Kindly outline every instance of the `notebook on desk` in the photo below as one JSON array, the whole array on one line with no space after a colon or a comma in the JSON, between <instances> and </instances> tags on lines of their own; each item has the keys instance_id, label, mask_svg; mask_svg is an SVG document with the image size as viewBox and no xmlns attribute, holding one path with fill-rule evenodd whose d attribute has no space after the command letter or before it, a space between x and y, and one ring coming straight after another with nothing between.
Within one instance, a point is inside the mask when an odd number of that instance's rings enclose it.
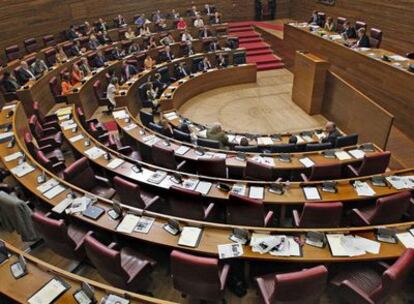
<instances>
[{"instance_id":1,"label":"notebook on desk","mask_svg":"<svg viewBox=\"0 0 414 304\"><path fill-rule=\"evenodd\" d=\"M178 245L182 246L195 248L198 247L199 243L201 239L202 231L202 229L198 227L183 227L180 237L178 241Z\"/></svg>"}]
</instances>

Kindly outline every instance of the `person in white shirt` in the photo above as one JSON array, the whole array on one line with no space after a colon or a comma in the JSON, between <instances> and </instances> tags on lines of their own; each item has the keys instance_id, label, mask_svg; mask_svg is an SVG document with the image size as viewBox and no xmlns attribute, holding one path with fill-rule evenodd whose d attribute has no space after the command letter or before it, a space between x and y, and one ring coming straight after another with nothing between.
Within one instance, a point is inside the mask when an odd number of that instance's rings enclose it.
<instances>
[{"instance_id":1,"label":"person in white shirt","mask_svg":"<svg viewBox=\"0 0 414 304\"><path fill-rule=\"evenodd\" d=\"M115 98L115 93L117 92L119 84L119 81L117 77L113 77L110 82L107 88L107 92L106 96L110 103L110 105L108 105L108 111L110 111L111 112L116 105Z\"/></svg>"},{"instance_id":2,"label":"person in white shirt","mask_svg":"<svg viewBox=\"0 0 414 304\"><path fill-rule=\"evenodd\" d=\"M34 74L28 65L26 61L21 61L20 69L19 71L20 81L25 84L27 82L30 80L36 80L36 78Z\"/></svg>"},{"instance_id":3,"label":"person in white shirt","mask_svg":"<svg viewBox=\"0 0 414 304\"><path fill-rule=\"evenodd\" d=\"M125 31L125 38L129 40L136 38L135 32L133 31L131 27L129 27L127 31L126 33Z\"/></svg>"},{"instance_id":4,"label":"person in white shirt","mask_svg":"<svg viewBox=\"0 0 414 304\"><path fill-rule=\"evenodd\" d=\"M204 22L202 18L200 18L202 17L198 15L195 20L194 22L194 26L198 28L204 27Z\"/></svg>"},{"instance_id":5,"label":"person in white shirt","mask_svg":"<svg viewBox=\"0 0 414 304\"><path fill-rule=\"evenodd\" d=\"M185 30L183 34L182 35L181 41L184 42L188 41L192 41L193 39L193 38L189 32L187 31L189 30Z\"/></svg>"}]
</instances>

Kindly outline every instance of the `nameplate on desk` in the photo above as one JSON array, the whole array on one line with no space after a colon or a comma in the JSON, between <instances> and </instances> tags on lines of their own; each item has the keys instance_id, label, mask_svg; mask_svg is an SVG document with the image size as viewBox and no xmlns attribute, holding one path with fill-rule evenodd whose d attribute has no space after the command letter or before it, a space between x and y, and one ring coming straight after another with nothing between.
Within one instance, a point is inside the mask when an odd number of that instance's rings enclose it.
<instances>
[{"instance_id":1,"label":"nameplate on desk","mask_svg":"<svg viewBox=\"0 0 414 304\"><path fill-rule=\"evenodd\" d=\"M0 143L2 143L6 142L12 138L13 136L13 132L4 132L6 133L1 133L0 136Z\"/></svg>"},{"instance_id":2,"label":"nameplate on desk","mask_svg":"<svg viewBox=\"0 0 414 304\"><path fill-rule=\"evenodd\" d=\"M130 131L137 127L138 126L134 123L132 123L128 125L123 128L125 131Z\"/></svg>"},{"instance_id":3,"label":"nameplate on desk","mask_svg":"<svg viewBox=\"0 0 414 304\"><path fill-rule=\"evenodd\" d=\"M310 158L306 157L299 159L299 161L307 168L313 167L315 164Z\"/></svg>"},{"instance_id":4,"label":"nameplate on desk","mask_svg":"<svg viewBox=\"0 0 414 304\"><path fill-rule=\"evenodd\" d=\"M15 167L10 170L12 173L18 177L22 177L34 171L35 169L35 168L26 162L23 162L23 163Z\"/></svg>"},{"instance_id":5,"label":"nameplate on desk","mask_svg":"<svg viewBox=\"0 0 414 304\"><path fill-rule=\"evenodd\" d=\"M17 159L23 156L22 152L18 151L20 152L16 152L12 154L5 156L4 159L6 162L9 162Z\"/></svg>"},{"instance_id":6,"label":"nameplate on desk","mask_svg":"<svg viewBox=\"0 0 414 304\"><path fill-rule=\"evenodd\" d=\"M94 160L102 156L106 153L105 151L97 147L93 147L85 151L85 153L89 158Z\"/></svg>"},{"instance_id":7,"label":"nameplate on desk","mask_svg":"<svg viewBox=\"0 0 414 304\"><path fill-rule=\"evenodd\" d=\"M59 278L55 277L48 282L39 290L32 296L28 300L28 304L49 304L53 302L70 288L70 285Z\"/></svg>"},{"instance_id":8,"label":"nameplate on desk","mask_svg":"<svg viewBox=\"0 0 414 304\"><path fill-rule=\"evenodd\" d=\"M66 188L59 184L42 194L48 199L52 199L58 195L66 190Z\"/></svg>"},{"instance_id":9,"label":"nameplate on desk","mask_svg":"<svg viewBox=\"0 0 414 304\"><path fill-rule=\"evenodd\" d=\"M125 161L119 158L116 158L112 160L108 163L107 167L110 169L115 169L124 163Z\"/></svg>"},{"instance_id":10,"label":"nameplate on desk","mask_svg":"<svg viewBox=\"0 0 414 304\"><path fill-rule=\"evenodd\" d=\"M74 143L84 138L84 135L83 134L79 134L70 138L69 139L70 142L73 143Z\"/></svg>"},{"instance_id":11,"label":"nameplate on desk","mask_svg":"<svg viewBox=\"0 0 414 304\"><path fill-rule=\"evenodd\" d=\"M39 186L37 188L38 191L42 193L46 193L44 192L48 191L60 183L56 180L52 178L52 179L49 180L45 182Z\"/></svg>"},{"instance_id":12,"label":"nameplate on desk","mask_svg":"<svg viewBox=\"0 0 414 304\"><path fill-rule=\"evenodd\" d=\"M254 199L262 200L264 197L264 189L263 187L251 186L249 190L249 198Z\"/></svg>"}]
</instances>

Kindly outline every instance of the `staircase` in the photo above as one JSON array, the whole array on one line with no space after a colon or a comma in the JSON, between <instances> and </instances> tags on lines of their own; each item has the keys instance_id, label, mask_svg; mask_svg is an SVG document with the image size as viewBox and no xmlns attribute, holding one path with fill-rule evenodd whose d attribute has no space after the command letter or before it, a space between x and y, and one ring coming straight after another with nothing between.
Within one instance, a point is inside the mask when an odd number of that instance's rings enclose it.
<instances>
[{"instance_id":1,"label":"staircase","mask_svg":"<svg viewBox=\"0 0 414 304\"><path fill-rule=\"evenodd\" d=\"M247 55L247 59L246 59L248 63L256 63L258 71L262 71L276 69L284 68L284 64L280 58L274 54L269 44L264 41L260 34L253 30L253 22L237 22L233 23L229 23L229 29L228 31L230 36L235 36L239 38L239 47L246 49Z\"/></svg>"}]
</instances>

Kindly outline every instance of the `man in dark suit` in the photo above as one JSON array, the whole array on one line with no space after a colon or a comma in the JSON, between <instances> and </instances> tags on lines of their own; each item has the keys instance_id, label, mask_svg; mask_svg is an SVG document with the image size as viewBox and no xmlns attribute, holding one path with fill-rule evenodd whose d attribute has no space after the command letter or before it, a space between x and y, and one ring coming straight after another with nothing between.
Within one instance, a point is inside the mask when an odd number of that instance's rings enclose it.
<instances>
[{"instance_id":1,"label":"man in dark suit","mask_svg":"<svg viewBox=\"0 0 414 304\"><path fill-rule=\"evenodd\" d=\"M239 46L238 45L237 39L235 39L229 38L231 39L227 39L226 43L226 47L230 48L231 49L235 49Z\"/></svg>"},{"instance_id":2,"label":"man in dark suit","mask_svg":"<svg viewBox=\"0 0 414 304\"><path fill-rule=\"evenodd\" d=\"M128 81L132 76L137 74L138 72L138 70L134 65L128 64L126 61L122 63L121 72L121 81L124 82Z\"/></svg>"},{"instance_id":3,"label":"man in dark suit","mask_svg":"<svg viewBox=\"0 0 414 304\"><path fill-rule=\"evenodd\" d=\"M98 51L96 55L93 60L94 66L97 68L103 67L105 64L105 63L107 60L103 54L102 51Z\"/></svg>"},{"instance_id":4,"label":"man in dark suit","mask_svg":"<svg viewBox=\"0 0 414 304\"><path fill-rule=\"evenodd\" d=\"M211 32L205 25L202 30L201 28L200 32L199 30L199 35L200 39L203 39L208 38L212 36Z\"/></svg>"},{"instance_id":5,"label":"man in dark suit","mask_svg":"<svg viewBox=\"0 0 414 304\"><path fill-rule=\"evenodd\" d=\"M211 52L215 52L219 50L221 50L220 44L219 46L217 39L216 41L216 39L212 41L209 46L209 51Z\"/></svg>"},{"instance_id":6,"label":"man in dark suit","mask_svg":"<svg viewBox=\"0 0 414 304\"><path fill-rule=\"evenodd\" d=\"M115 20L114 19L116 27L121 28L126 27L127 25L123 16L119 14Z\"/></svg>"},{"instance_id":7,"label":"man in dark suit","mask_svg":"<svg viewBox=\"0 0 414 304\"><path fill-rule=\"evenodd\" d=\"M340 136L341 136L340 132L338 131L335 123L330 121L328 123L327 121L325 128L325 132L327 133L326 137L322 139L322 143L331 143L333 147L334 147L336 143L336 139Z\"/></svg>"},{"instance_id":8,"label":"man in dark suit","mask_svg":"<svg viewBox=\"0 0 414 304\"><path fill-rule=\"evenodd\" d=\"M353 39L357 37L355 29L351 24L349 21L346 21L344 25L344 29L342 33L342 34L345 39Z\"/></svg>"},{"instance_id":9,"label":"man in dark suit","mask_svg":"<svg viewBox=\"0 0 414 304\"><path fill-rule=\"evenodd\" d=\"M176 75L177 79L180 79L185 77L189 75L190 73L187 68L184 62L180 62L176 67Z\"/></svg>"},{"instance_id":10,"label":"man in dark suit","mask_svg":"<svg viewBox=\"0 0 414 304\"><path fill-rule=\"evenodd\" d=\"M214 14L214 8L208 4L205 4L204 9L204 11L203 11L205 15L209 16Z\"/></svg>"},{"instance_id":11,"label":"man in dark suit","mask_svg":"<svg viewBox=\"0 0 414 304\"><path fill-rule=\"evenodd\" d=\"M80 36L80 34L76 31L74 26L72 25L71 24L69 31L67 33L67 37L69 40L73 40L79 38Z\"/></svg>"},{"instance_id":12,"label":"man in dark suit","mask_svg":"<svg viewBox=\"0 0 414 304\"><path fill-rule=\"evenodd\" d=\"M108 30L108 26L107 26L106 22L104 22L102 18L99 18L99 19L96 25L96 29L99 33L99 31L104 32Z\"/></svg>"},{"instance_id":13,"label":"man in dark suit","mask_svg":"<svg viewBox=\"0 0 414 304\"><path fill-rule=\"evenodd\" d=\"M262 9L262 4L261 0L255 0L255 20L260 21L262 18L262 13L263 7Z\"/></svg>"},{"instance_id":14,"label":"man in dark suit","mask_svg":"<svg viewBox=\"0 0 414 304\"><path fill-rule=\"evenodd\" d=\"M198 70L204 72L205 72L212 68L212 66L207 56L205 56L202 61L199 62L198 66Z\"/></svg>"},{"instance_id":15,"label":"man in dark suit","mask_svg":"<svg viewBox=\"0 0 414 304\"><path fill-rule=\"evenodd\" d=\"M276 0L268 0L268 7L270 14L271 20L274 20L275 19L276 11Z\"/></svg>"},{"instance_id":16,"label":"man in dark suit","mask_svg":"<svg viewBox=\"0 0 414 304\"><path fill-rule=\"evenodd\" d=\"M17 79L18 79L21 85L27 84L26 83L30 80L36 80L36 78L34 74L29 67L26 61L21 61L20 69L18 71Z\"/></svg>"},{"instance_id":17,"label":"man in dark suit","mask_svg":"<svg viewBox=\"0 0 414 304\"><path fill-rule=\"evenodd\" d=\"M124 50L120 50L118 46L114 46L114 48L111 54L111 59L114 60L118 60L124 57L125 56L125 52Z\"/></svg>"},{"instance_id":18,"label":"man in dark suit","mask_svg":"<svg viewBox=\"0 0 414 304\"><path fill-rule=\"evenodd\" d=\"M100 45L99 41L98 40L94 34L92 34L89 39L88 46L90 50L97 50Z\"/></svg>"},{"instance_id":19,"label":"man in dark suit","mask_svg":"<svg viewBox=\"0 0 414 304\"><path fill-rule=\"evenodd\" d=\"M159 90L157 91L161 93L160 94L167 88L167 84L162 81L162 78L160 73L156 73L154 77L153 85L156 90Z\"/></svg>"},{"instance_id":20,"label":"man in dark suit","mask_svg":"<svg viewBox=\"0 0 414 304\"><path fill-rule=\"evenodd\" d=\"M48 68L45 62L39 58L35 58L37 59L32 63L31 68L31 70L35 76L35 77L39 77L39 76L43 75L44 72L48 70Z\"/></svg>"},{"instance_id":21,"label":"man in dark suit","mask_svg":"<svg viewBox=\"0 0 414 304\"><path fill-rule=\"evenodd\" d=\"M322 21L317 11L315 9L312 13L312 15L309 21L307 22L312 25L316 25L320 26L322 25Z\"/></svg>"},{"instance_id":22,"label":"man in dark suit","mask_svg":"<svg viewBox=\"0 0 414 304\"><path fill-rule=\"evenodd\" d=\"M358 31L358 39L352 47L355 48L369 48L370 46L370 42L369 38L366 33L366 29L364 28L360 28Z\"/></svg>"},{"instance_id":23,"label":"man in dark suit","mask_svg":"<svg viewBox=\"0 0 414 304\"><path fill-rule=\"evenodd\" d=\"M3 75L2 85L6 93L13 93L20 88L20 86L16 79L13 75L11 75L9 71L6 70Z\"/></svg>"},{"instance_id":24,"label":"man in dark suit","mask_svg":"<svg viewBox=\"0 0 414 304\"><path fill-rule=\"evenodd\" d=\"M173 53L172 54L171 49L169 45L165 46L165 47L163 52L161 52L160 57L160 61L164 62L168 61L168 62L173 60L175 57Z\"/></svg>"}]
</instances>

